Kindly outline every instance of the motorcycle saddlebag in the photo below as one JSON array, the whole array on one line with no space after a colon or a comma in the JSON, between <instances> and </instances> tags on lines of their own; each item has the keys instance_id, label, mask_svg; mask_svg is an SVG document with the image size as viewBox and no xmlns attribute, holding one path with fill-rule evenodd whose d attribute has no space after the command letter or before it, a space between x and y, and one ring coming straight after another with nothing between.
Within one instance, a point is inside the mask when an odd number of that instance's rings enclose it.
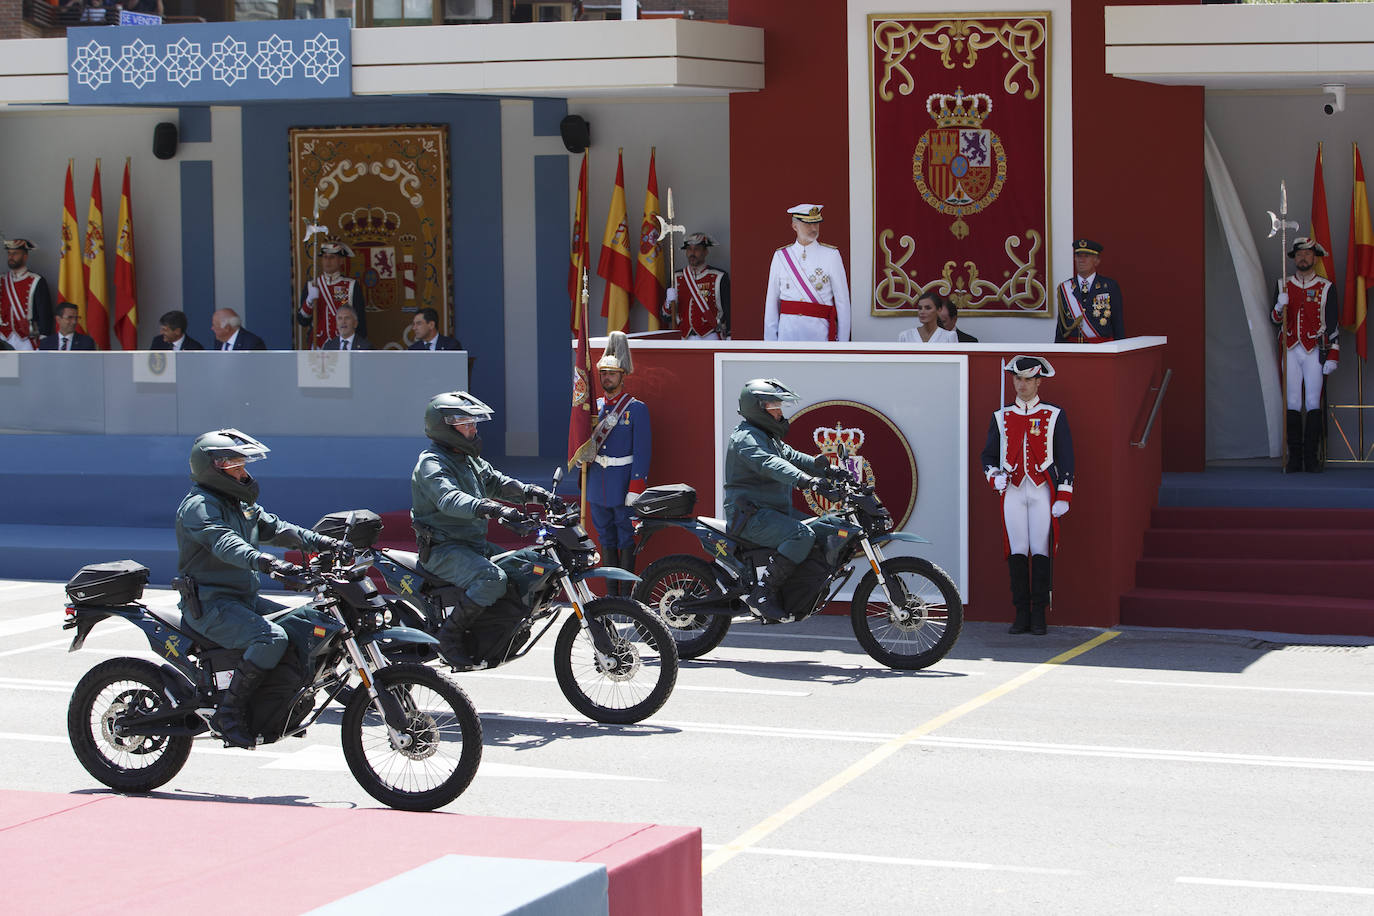
<instances>
[{"instance_id":1,"label":"motorcycle saddlebag","mask_svg":"<svg viewBox=\"0 0 1374 916\"><path fill-rule=\"evenodd\" d=\"M113 562L88 565L79 570L66 585L66 592L71 602L78 606L104 605L108 606L128 604L141 598L150 573L148 568L132 560L122 560Z\"/></svg>"},{"instance_id":2,"label":"motorcycle saddlebag","mask_svg":"<svg viewBox=\"0 0 1374 916\"><path fill-rule=\"evenodd\" d=\"M375 545L383 528L383 522L377 514L369 510L352 510L353 526L349 534L349 540L356 548L367 548ZM313 527L316 532L337 539L342 538L348 525L349 511L341 511L328 514L319 520Z\"/></svg>"},{"instance_id":3,"label":"motorcycle saddlebag","mask_svg":"<svg viewBox=\"0 0 1374 916\"><path fill-rule=\"evenodd\" d=\"M690 516L693 512L696 500L695 488L685 484L671 484L647 488L634 503L634 510L641 518L680 518Z\"/></svg>"}]
</instances>

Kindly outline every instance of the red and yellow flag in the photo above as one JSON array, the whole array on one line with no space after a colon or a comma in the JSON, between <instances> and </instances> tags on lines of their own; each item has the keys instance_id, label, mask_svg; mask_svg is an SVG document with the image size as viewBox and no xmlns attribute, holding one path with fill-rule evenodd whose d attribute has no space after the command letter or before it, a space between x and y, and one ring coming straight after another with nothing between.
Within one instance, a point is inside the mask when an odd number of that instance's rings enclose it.
<instances>
[{"instance_id":1,"label":"red and yellow flag","mask_svg":"<svg viewBox=\"0 0 1374 916\"><path fill-rule=\"evenodd\" d=\"M572 370L572 392L568 444L568 470L574 470L574 457L578 451L591 437L591 366L587 335L588 314L584 292L589 265L587 171L587 155L584 151L580 175L574 221L568 282L571 307L571 326L575 341Z\"/></svg>"},{"instance_id":2,"label":"red and yellow flag","mask_svg":"<svg viewBox=\"0 0 1374 916\"><path fill-rule=\"evenodd\" d=\"M1320 244L1327 254L1317 260L1316 269L1317 274L1325 278L1335 280L1333 245L1332 247L1330 225L1325 186L1322 146L1319 142L1314 172L1311 212L1312 222L1310 237Z\"/></svg>"},{"instance_id":3,"label":"red and yellow flag","mask_svg":"<svg viewBox=\"0 0 1374 916\"><path fill-rule=\"evenodd\" d=\"M649 313L648 329L654 331L659 330L667 285L667 268L665 255L659 238L660 226L657 217L661 213L656 172L656 150L652 147L639 244L638 267L635 276L635 298Z\"/></svg>"},{"instance_id":4,"label":"red and yellow flag","mask_svg":"<svg viewBox=\"0 0 1374 916\"><path fill-rule=\"evenodd\" d=\"M618 330L624 331L628 320L632 284L633 268L629 246L623 172L623 148L618 154L617 173L596 274L606 280L601 313L607 320L607 333Z\"/></svg>"},{"instance_id":5,"label":"red and yellow flag","mask_svg":"<svg viewBox=\"0 0 1374 916\"><path fill-rule=\"evenodd\" d=\"M93 337L97 350L107 350L109 345L108 287L105 260L105 244L103 228L103 201L101 187L100 162L97 158L94 172L87 223L82 252L86 297L85 310L82 320L86 333Z\"/></svg>"},{"instance_id":6,"label":"red and yellow flag","mask_svg":"<svg viewBox=\"0 0 1374 916\"><path fill-rule=\"evenodd\" d=\"M135 251L131 197L130 162L126 157L117 230L116 261L114 269L115 303L115 334L123 350L137 349L137 325L138 321L137 288L134 258Z\"/></svg>"},{"instance_id":7,"label":"red and yellow flag","mask_svg":"<svg viewBox=\"0 0 1374 916\"><path fill-rule=\"evenodd\" d=\"M79 324L84 325L85 309L85 289L83 273L82 250L83 235L78 224L75 209L73 175L74 160L69 160L65 183L60 236L61 242L59 255L58 303L67 302L78 306Z\"/></svg>"},{"instance_id":8,"label":"red and yellow flag","mask_svg":"<svg viewBox=\"0 0 1374 916\"><path fill-rule=\"evenodd\" d=\"M1342 299L1341 324L1352 331L1355 337L1357 353L1361 359L1367 359L1366 329L1367 291L1374 282L1374 229L1371 224L1367 190L1358 144L1354 144L1354 182L1351 201L1349 239L1346 268L1345 287Z\"/></svg>"},{"instance_id":9,"label":"red and yellow flag","mask_svg":"<svg viewBox=\"0 0 1374 916\"><path fill-rule=\"evenodd\" d=\"M579 328L582 317L581 298L581 288L584 271L588 266L589 258L587 191L588 156L584 150L581 166L571 238L570 263L568 277L568 290L571 308L571 328L575 331Z\"/></svg>"}]
</instances>

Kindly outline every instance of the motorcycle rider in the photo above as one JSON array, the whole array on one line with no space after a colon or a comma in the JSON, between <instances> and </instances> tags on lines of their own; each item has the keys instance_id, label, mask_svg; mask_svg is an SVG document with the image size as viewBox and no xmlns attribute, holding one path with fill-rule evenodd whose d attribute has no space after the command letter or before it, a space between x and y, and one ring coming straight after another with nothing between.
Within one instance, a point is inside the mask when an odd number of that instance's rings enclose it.
<instances>
[{"instance_id":1,"label":"motorcycle rider","mask_svg":"<svg viewBox=\"0 0 1374 916\"><path fill-rule=\"evenodd\" d=\"M176 517L179 574L195 580L199 601L183 597L180 605L187 628L225 648L244 650L240 662L211 722L227 745L252 748L255 742L247 704L265 676L281 659L289 643L285 630L265 617L287 607L259 595L259 572L282 576L302 574L302 568L259 550L259 543L351 553L351 545L284 521L258 505L259 483L246 469L247 463L263 459L270 450L258 440L236 429L222 429L204 433L192 443L189 460L193 486L181 502Z\"/></svg>"},{"instance_id":2,"label":"motorcycle rider","mask_svg":"<svg viewBox=\"0 0 1374 916\"><path fill-rule=\"evenodd\" d=\"M823 499L836 500L842 494L831 481L848 475L845 470L831 464L826 455L808 456L782 441L790 427L782 412L783 403L799 401L798 395L777 379L756 379L746 382L739 395L740 422L730 436L725 459L725 514L730 531L745 540L777 550L747 601L767 621L779 621L786 615L779 601L779 586L810 553L815 537L811 524L817 519L804 517L792 508L791 490L810 489Z\"/></svg>"},{"instance_id":3,"label":"motorcycle rider","mask_svg":"<svg viewBox=\"0 0 1374 916\"><path fill-rule=\"evenodd\" d=\"M473 668L479 664L464 651L461 637L476 619L507 592L507 575L489 559L498 549L486 540L487 520L496 518L514 522L522 517L520 510L496 501L543 502L553 497L548 491L504 475L480 456L482 443L476 424L491 419L492 409L467 391L455 391L435 395L429 402L424 415L425 434L434 444L421 452L412 475L412 520L420 543L422 568L461 589L459 604L450 614L439 633L441 657L454 668Z\"/></svg>"}]
</instances>

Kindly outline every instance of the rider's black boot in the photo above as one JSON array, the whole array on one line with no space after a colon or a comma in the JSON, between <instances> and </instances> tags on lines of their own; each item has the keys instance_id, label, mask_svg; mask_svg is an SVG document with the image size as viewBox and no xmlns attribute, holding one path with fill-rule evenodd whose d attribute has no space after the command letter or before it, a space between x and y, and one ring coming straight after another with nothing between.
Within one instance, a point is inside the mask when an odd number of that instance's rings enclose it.
<instances>
[{"instance_id":1,"label":"rider's black boot","mask_svg":"<svg viewBox=\"0 0 1374 916\"><path fill-rule=\"evenodd\" d=\"M471 669L477 664L467 653L464 646L467 630L484 609L465 594L461 594L458 605L453 607L438 633L439 653L444 662L454 668L461 669Z\"/></svg>"},{"instance_id":2,"label":"rider's black boot","mask_svg":"<svg viewBox=\"0 0 1374 916\"><path fill-rule=\"evenodd\" d=\"M1024 554L1013 554L1008 557L1008 565L1012 600L1015 611L1015 619L1007 631L1011 634L1019 634L1027 632L1031 627L1030 618L1031 593L1030 578L1030 558Z\"/></svg>"},{"instance_id":3,"label":"rider's black boot","mask_svg":"<svg viewBox=\"0 0 1374 916\"><path fill-rule=\"evenodd\" d=\"M634 546L619 548L617 565L628 572L634 573L636 551ZM635 582L624 582L619 584L618 594L628 597L633 594Z\"/></svg>"},{"instance_id":4,"label":"rider's black boot","mask_svg":"<svg viewBox=\"0 0 1374 916\"><path fill-rule=\"evenodd\" d=\"M1052 586L1052 558L1045 555L1034 555L1031 560L1030 605L1030 632L1034 635L1043 635L1047 634L1046 613L1050 603Z\"/></svg>"},{"instance_id":5,"label":"rider's black boot","mask_svg":"<svg viewBox=\"0 0 1374 916\"><path fill-rule=\"evenodd\" d=\"M782 583L796 568L796 564L780 554L774 554L758 583L750 593L748 602L765 620L778 621L785 617L786 613L781 604L779 593L779 588Z\"/></svg>"},{"instance_id":6,"label":"rider's black boot","mask_svg":"<svg viewBox=\"0 0 1374 916\"><path fill-rule=\"evenodd\" d=\"M248 703L268 670L259 667L244 658L234 672L230 685L211 720L211 724L228 746L251 748L255 746L256 740L250 729Z\"/></svg>"}]
</instances>

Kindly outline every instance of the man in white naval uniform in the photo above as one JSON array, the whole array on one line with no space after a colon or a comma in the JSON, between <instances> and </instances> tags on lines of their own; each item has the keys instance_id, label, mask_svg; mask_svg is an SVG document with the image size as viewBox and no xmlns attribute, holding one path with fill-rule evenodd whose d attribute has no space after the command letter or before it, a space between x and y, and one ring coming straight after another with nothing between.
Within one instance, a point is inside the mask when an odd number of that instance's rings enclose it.
<instances>
[{"instance_id":1,"label":"man in white naval uniform","mask_svg":"<svg viewBox=\"0 0 1374 916\"><path fill-rule=\"evenodd\" d=\"M823 205L802 204L788 209L797 241L775 251L771 261L765 310L764 339L790 341L848 341L850 337L850 302L847 275L839 252L835 247L818 242Z\"/></svg>"}]
</instances>

